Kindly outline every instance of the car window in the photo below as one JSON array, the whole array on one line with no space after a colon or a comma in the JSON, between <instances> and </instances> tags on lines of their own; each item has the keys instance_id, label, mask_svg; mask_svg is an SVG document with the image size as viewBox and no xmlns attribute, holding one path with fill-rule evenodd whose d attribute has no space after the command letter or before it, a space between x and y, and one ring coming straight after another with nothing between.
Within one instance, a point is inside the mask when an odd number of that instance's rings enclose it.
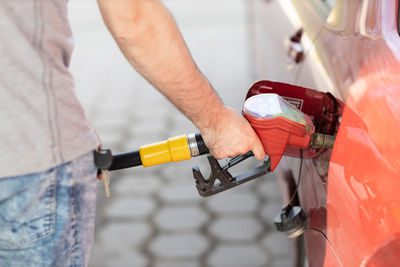
<instances>
[{"instance_id":1,"label":"car window","mask_svg":"<svg viewBox=\"0 0 400 267\"><path fill-rule=\"evenodd\" d=\"M335 4L336 0L308 0L309 5L310 5L315 13L320 17L322 21L326 21L326 20L328 17Z\"/></svg>"}]
</instances>

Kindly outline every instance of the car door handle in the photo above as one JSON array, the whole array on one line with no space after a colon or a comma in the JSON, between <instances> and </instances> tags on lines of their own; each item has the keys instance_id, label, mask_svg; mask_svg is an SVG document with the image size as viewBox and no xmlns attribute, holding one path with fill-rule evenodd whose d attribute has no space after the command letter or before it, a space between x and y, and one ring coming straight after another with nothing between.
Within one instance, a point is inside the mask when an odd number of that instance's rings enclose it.
<instances>
[{"instance_id":1,"label":"car door handle","mask_svg":"<svg viewBox=\"0 0 400 267\"><path fill-rule=\"evenodd\" d=\"M292 63L294 63L298 64L302 62L304 58L304 51L303 47L301 43L301 38L303 33L303 29L301 27L294 35L289 38L287 48L287 55L289 59Z\"/></svg>"}]
</instances>

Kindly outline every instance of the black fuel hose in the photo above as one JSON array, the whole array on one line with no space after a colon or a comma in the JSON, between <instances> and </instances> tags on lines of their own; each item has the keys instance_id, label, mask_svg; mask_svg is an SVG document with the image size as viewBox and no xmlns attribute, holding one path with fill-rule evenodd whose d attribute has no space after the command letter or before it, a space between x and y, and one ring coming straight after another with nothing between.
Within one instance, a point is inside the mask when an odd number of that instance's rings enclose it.
<instances>
[{"instance_id":1,"label":"black fuel hose","mask_svg":"<svg viewBox=\"0 0 400 267\"><path fill-rule=\"evenodd\" d=\"M112 163L109 169L110 171L115 170L128 168L132 167L141 166L142 162L140 156L139 150L118 154L112 156Z\"/></svg>"}]
</instances>

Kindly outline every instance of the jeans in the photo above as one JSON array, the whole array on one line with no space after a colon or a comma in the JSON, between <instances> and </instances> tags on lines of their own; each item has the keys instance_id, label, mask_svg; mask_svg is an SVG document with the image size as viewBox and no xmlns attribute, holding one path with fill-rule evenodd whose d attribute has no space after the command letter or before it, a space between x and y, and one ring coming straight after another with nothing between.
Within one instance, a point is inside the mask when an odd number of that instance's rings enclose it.
<instances>
[{"instance_id":1,"label":"jeans","mask_svg":"<svg viewBox=\"0 0 400 267\"><path fill-rule=\"evenodd\" d=\"M72 161L46 171L27 175L0 179L0 266L87 266L93 240L96 196L96 168L93 161L93 152L90 152Z\"/></svg>"}]
</instances>

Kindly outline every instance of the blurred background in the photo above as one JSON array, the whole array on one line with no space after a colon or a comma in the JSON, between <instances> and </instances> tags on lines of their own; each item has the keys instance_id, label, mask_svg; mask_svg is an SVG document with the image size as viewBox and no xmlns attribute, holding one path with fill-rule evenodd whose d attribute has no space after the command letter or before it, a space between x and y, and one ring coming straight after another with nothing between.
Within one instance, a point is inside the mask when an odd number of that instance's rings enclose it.
<instances>
[{"instance_id":1,"label":"blurred background","mask_svg":"<svg viewBox=\"0 0 400 267\"><path fill-rule=\"evenodd\" d=\"M148 168L140 167L111 173L111 197L106 199L103 184L98 182L98 196L95 241L92 252L90 266L150 266L165 267L224 266L291 266L291 247L285 235L277 232L272 224L273 218L280 211L281 203L278 186L273 175L269 175L209 198L201 198L196 191L191 169L192 165L197 164L207 173L206 158ZM71 67L75 79L78 96L86 110L89 120L100 136L104 147L111 148L114 153L137 149L141 145L196 131L195 127L133 69L124 58L104 26L95 0L69 0L69 14L76 44ZM209 79L225 103L237 109L241 108L247 90L256 79L252 62L251 9L251 0L164 0L165 4L175 17L190 50L199 67ZM236 172L256 167L256 160L247 160Z\"/></svg>"}]
</instances>

